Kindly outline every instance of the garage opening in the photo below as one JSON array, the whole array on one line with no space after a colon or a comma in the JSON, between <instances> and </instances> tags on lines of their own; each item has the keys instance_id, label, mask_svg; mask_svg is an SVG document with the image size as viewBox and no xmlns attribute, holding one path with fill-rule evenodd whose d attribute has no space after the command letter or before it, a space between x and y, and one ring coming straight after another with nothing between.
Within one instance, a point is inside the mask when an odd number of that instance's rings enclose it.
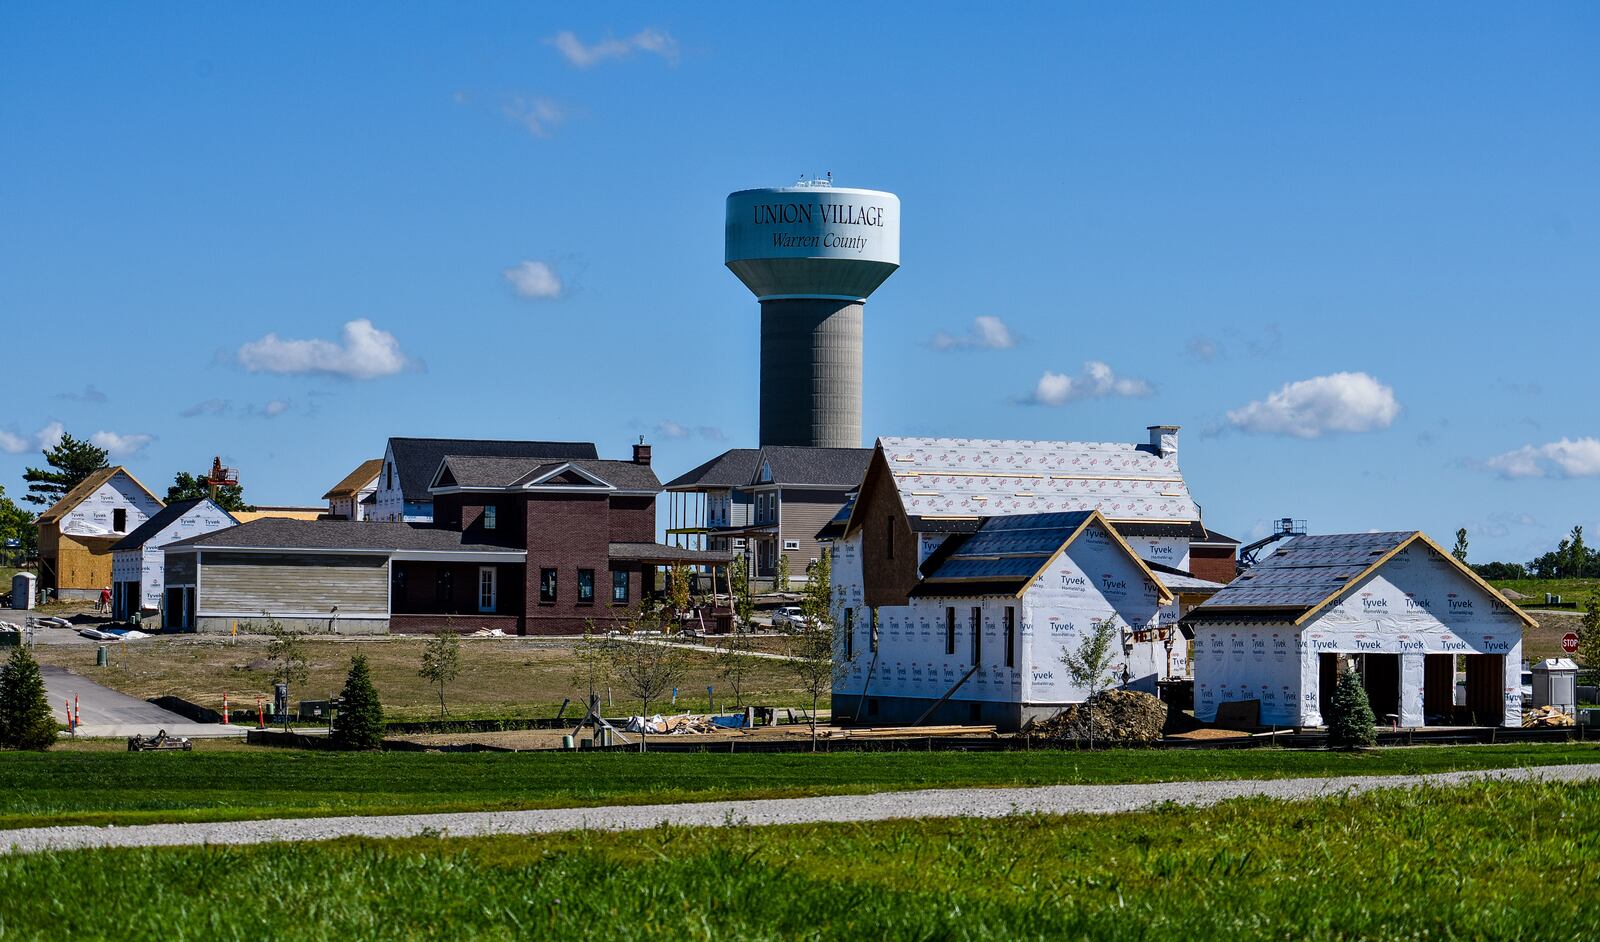
<instances>
[{"instance_id":1,"label":"garage opening","mask_svg":"<svg viewBox=\"0 0 1600 942\"><path fill-rule=\"evenodd\" d=\"M1358 669L1373 712L1380 723L1398 721L1400 710L1400 656L1396 654L1368 654L1359 656Z\"/></svg>"},{"instance_id":2,"label":"garage opening","mask_svg":"<svg viewBox=\"0 0 1600 942\"><path fill-rule=\"evenodd\" d=\"M1454 721L1455 707L1454 697L1455 683L1455 656L1451 654L1427 654L1424 661L1423 695L1424 703L1424 721L1428 724L1447 724Z\"/></svg>"},{"instance_id":3,"label":"garage opening","mask_svg":"<svg viewBox=\"0 0 1600 942\"><path fill-rule=\"evenodd\" d=\"M1504 654L1470 654L1463 657L1465 674L1465 707L1470 723L1483 726L1500 725L1504 718L1504 707L1503 688L1505 673Z\"/></svg>"},{"instance_id":4,"label":"garage opening","mask_svg":"<svg viewBox=\"0 0 1600 942\"><path fill-rule=\"evenodd\" d=\"M1332 706L1332 697L1337 684L1339 665L1339 655L1331 653L1321 653L1319 657L1319 709L1325 723L1331 714Z\"/></svg>"}]
</instances>

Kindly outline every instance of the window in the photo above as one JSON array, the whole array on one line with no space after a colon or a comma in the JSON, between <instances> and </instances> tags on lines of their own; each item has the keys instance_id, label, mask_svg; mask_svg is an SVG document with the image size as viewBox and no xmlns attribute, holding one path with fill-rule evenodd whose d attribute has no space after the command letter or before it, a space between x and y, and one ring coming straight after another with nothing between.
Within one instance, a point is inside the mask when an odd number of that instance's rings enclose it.
<instances>
[{"instance_id":1,"label":"window","mask_svg":"<svg viewBox=\"0 0 1600 942\"><path fill-rule=\"evenodd\" d=\"M126 532L127 518L127 511L123 508L117 508L113 510L113 530L119 533Z\"/></svg>"},{"instance_id":2,"label":"window","mask_svg":"<svg viewBox=\"0 0 1600 942\"><path fill-rule=\"evenodd\" d=\"M626 603L629 599L629 573L625 571L615 571L611 572L612 580L612 603Z\"/></svg>"},{"instance_id":3,"label":"window","mask_svg":"<svg viewBox=\"0 0 1600 942\"><path fill-rule=\"evenodd\" d=\"M578 602L583 603L592 603L594 599L594 569L578 569Z\"/></svg>"},{"instance_id":4,"label":"window","mask_svg":"<svg viewBox=\"0 0 1600 942\"><path fill-rule=\"evenodd\" d=\"M1006 667L1015 667L1015 635L1016 627L1014 606L1007 606L1004 613L1005 649L1005 659L1004 663Z\"/></svg>"},{"instance_id":5,"label":"window","mask_svg":"<svg viewBox=\"0 0 1600 942\"><path fill-rule=\"evenodd\" d=\"M946 607L945 640L946 654L951 655L955 654L956 636L956 616L954 607Z\"/></svg>"},{"instance_id":6,"label":"window","mask_svg":"<svg viewBox=\"0 0 1600 942\"><path fill-rule=\"evenodd\" d=\"M878 611L874 608L869 610L869 648L875 654L878 650L879 636Z\"/></svg>"},{"instance_id":7,"label":"window","mask_svg":"<svg viewBox=\"0 0 1600 942\"><path fill-rule=\"evenodd\" d=\"M971 610L971 664L978 665L982 662L981 656L982 652L981 641L982 611L981 607L974 606Z\"/></svg>"},{"instance_id":8,"label":"window","mask_svg":"<svg viewBox=\"0 0 1600 942\"><path fill-rule=\"evenodd\" d=\"M493 505L484 506L482 517L482 522L484 530L492 530L496 528L497 522L497 507Z\"/></svg>"},{"instance_id":9,"label":"window","mask_svg":"<svg viewBox=\"0 0 1600 942\"><path fill-rule=\"evenodd\" d=\"M544 603L555 603L557 599L557 570L553 568L544 568L540 570L539 593L539 602Z\"/></svg>"},{"instance_id":10,"label":"window","mask_svg":"<svg viewBox=\"0 0 1600 942\"><path fill-rule=\"evenodd\" d=\"M494 567L480 567L479 574L479 587L478 610L483 613L491 613L495 611L496 605L497 586L496 571Z\"/></svg>"},{"instance_id":11,"label":"window","mask_svg":"<svg viewBox=\"0 0 1600 942\"><path fill-rule=\"evenodd\" d=\"M894 524L895 522L892 514L885 519L885 553L887 559L894 559Z\"/></svg>"},{"instance_id":12,"label":"window","mask_svg":"<svg viewBox=\"0 0 1600 942\"><path fill-rule=\"evenodd\" d=\"M446 568L441 568L438 572L436 578L436 600L441 603L449 604L453 602L453 572Z\"/></svg>"},{"instance_id":13,"label":"window","mask_svg":"<svg viewBox=\"0 0 1600 942\"><path fill-rule=\"evenodd\" d=\"M847 606L844 610L844 621L845 649L844 656L847 661L854 658L854 636L853 609Z\"/></svg>"},{"instance_id":14,"label":"window","mask_svg":"<svg viewBox=\"0 0 1600 942\"><path fill-rule=\"evenodd\" d=\"M394 468L391 462L391 464L386 465L386 489L392 490L394 486Z\"/></svg>"}]
</instances>

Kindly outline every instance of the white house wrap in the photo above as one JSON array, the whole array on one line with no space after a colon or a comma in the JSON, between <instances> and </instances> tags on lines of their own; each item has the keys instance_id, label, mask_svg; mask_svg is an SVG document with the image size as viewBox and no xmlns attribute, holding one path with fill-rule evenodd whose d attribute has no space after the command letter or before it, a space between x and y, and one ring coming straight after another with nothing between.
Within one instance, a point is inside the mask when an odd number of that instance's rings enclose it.
<instances>
[{"instance_id":1,"label":"white house wrap","mask_svg":"<svg viewBox=\"0 0 1600 942\"><path fill-rule=\"evenodd\" d=\"M1520 726L1520 667L1523 629L1535 622L1421 532L1304 536L1291 541L1183 618L1183 627L1194 639L1195 714L1200 720L1213 721L1221 704L1257 701L1262 725L1320 726L1342 660L1359 669L1375 713L1410 728L1438 722ZM1459 656L1466 673L1466 704L1455 704L1456 663Z\"/></svg>"}]
</instances>

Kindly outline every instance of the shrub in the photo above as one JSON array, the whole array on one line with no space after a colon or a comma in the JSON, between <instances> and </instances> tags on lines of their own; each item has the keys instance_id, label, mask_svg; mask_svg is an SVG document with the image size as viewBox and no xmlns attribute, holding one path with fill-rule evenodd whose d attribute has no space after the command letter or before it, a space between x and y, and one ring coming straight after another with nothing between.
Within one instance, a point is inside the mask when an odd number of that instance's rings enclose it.
<instances>
[{"instance_id":1,"label":"shrub","mask_svg":"<svg viewBox=\"0 0 1600 942\"><path fill-rule=\"evenodd\" d=\"M1032 734L1046 741L1071 742L1147 743L1160 739L1167 717L1167 706L1158 698L1146 693L1123 690L1106 690L1093 695L1084 704L1072 704L1054 717L1034 726Z\"/></svg>"},{"instance_id":2,"label":"shrub","mask_svg":"<svg viewBox=\"0 0 1600 942\"><path fill-rule=\"evenodd\" d=\"M357 655L353 658L341 696L342 702L333 723L332 737L341 747L349 749L375 749L380 747L384 736L383 714L378 694L371 680L365 655Z\"/></svg>"},{"instance_id":3,"label":"shrub","mask_svg":"<svg viewBox=\"0 0 1600 942\"><path fill-rule=\"evenodd\" d=\"M1340 674L1332 697L1327 721L1330 747L1349 749L1369 747L1376 743L1376 730L1375 717L1360 678L1352 668L1346 667Z\"/></svg>"},{"instance_id":4,"label":"shrub","mask_svg":"<svg viewBox=\"0 0 1600 942\"><path fill-rule=\"evenodd\" d=\"M12 652L5 665L0 668L0 745L12 748L44 750L56 742L58 726L51 713L39 667L26 646L18 645Z\"/></svg>"}]
</instances>

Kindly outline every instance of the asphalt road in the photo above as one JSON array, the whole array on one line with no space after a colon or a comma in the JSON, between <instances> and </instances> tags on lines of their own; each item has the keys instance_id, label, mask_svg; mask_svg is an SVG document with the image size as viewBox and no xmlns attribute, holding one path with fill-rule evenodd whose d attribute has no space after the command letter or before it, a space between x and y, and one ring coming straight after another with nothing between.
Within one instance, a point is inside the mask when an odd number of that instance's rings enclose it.
<instances>
[{"instance_id":1,"label":"asphalt road","mask_svg":"<svg viewBox=\"0 0 1600 942\"><path fill-rule=\"evenodd\" d=\"M75 697L82 720L76 735L83 737L123 737L135 735L153 735L162 730L173 736L198 737L235 736L244 735L241 727L196 723L179 714L100 685L85 677L59 667L40 666L52 709L58 722L67 723L66 704Z\"/></svg>"},{"instance_id":2,"label":"asphalt road","mask_svg":"<svg viewBox=\"0 0 1600 942\"><path fill-rule=\"evenodd\" d=\"M1485 780L1528 781L1584 781L1600 779L1600 763L1416 775L1154 783L1146 784L944 789L805 798L516 811L290 819L212 823L167 824L120 827L68 826L0 831L0 854L95 848L254 844L334 839L343 837L394 838L424 836L466 837L590 830L626 831L652 828L663 824L707 827L874 821L911 818L964 817L996 818L1022 814L1099 814L1153 810L1163 805L1206 806L1234 798L1255 797L1295 800L1355 794L1378 789L1454 785Z\"/></svg>"}]
</instances>

